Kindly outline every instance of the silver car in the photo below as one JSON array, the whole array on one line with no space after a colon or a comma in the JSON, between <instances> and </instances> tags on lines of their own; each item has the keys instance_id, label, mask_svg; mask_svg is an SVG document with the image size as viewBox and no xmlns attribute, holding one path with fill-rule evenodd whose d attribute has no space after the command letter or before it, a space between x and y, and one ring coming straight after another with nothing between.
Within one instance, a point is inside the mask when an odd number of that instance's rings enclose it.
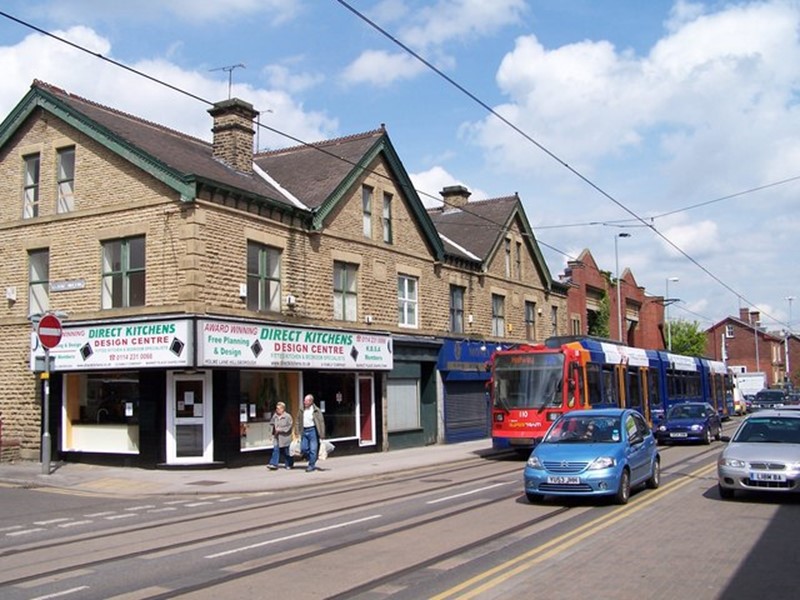
<instances>
[{"instance_id":1,"label":"silver car","mask_svg":"<svg viewBox=\"0 0 800 600\"><path fill-rule=\"evenodd\" d=\"M785 492L800 492L800 410L760 410L741 422L731 439L724 435L723 440L729 442L719 457L717 466L719 495L724 499L732 499L736 491Z\"/></svg>"}]
</instances>

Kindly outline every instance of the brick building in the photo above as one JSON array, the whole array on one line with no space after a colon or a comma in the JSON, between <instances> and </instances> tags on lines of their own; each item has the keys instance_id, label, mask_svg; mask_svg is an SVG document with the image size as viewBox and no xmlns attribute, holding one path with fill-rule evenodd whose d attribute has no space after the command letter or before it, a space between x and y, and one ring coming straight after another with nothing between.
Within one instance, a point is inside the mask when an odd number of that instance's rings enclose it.
<instances>
[{"instance_id":1,"label":"brick building","mask_svg":"<svg viewBox=\"0 0 800 600\"><path fill-rule=\"evenodd\" d=\"M783 334L767 332L760 324L760 315L758 311L741 308L738 317L729 316L715 324L706 330L706 351L709 356L719 360L726 360L728 367L743 372L765 372L769 387L783 387L787 379L786 348L787 339ZM800 337L791 334L788 338L789 346L789 367L792 387L797 387L800 383Z\"/></svg>"},{"instance_id":2,"label":"brick building","mask_svg":"<svg viewBox=\"0 0 800 600\"><path fill-rule=\"evenodd\" d=\"M324 411L328 436L342 452L368 452L486 435L488 428L483 365L495 346L566 332L566 287L551 278L516 196L467 204L467 190L446 187L440 212L425 210L385 130L253 155L254 107L234 98L211 108L213 143L208 143L65 92L38 81L0 126L0 278L8 299L0 314L0 415L4 450L14 446L16 457L37 459L43 425L53 438L53 455L65 460L89 460L141 466L214 464L231 465L264 462L273 445L268 422L276 401L284 400L295 415L304 394L313 392ZM32 321L48 310L65 312L63 339L51 353L49 423L42 424L43 386L36 372L44 366L44 352L32 334ZM462 225L481 217L480 231Z\"/></svg>"},{"instance_id":3,"label":"brick building","mask_svg":"<svg viewBox=\"0 0 800 600\"><path fill-rule=\"evenodd\" d=\"M573 335L588 335L592 325L604 311L608 310L609 338L619 340L619 314L623 315L622 342L630 346L651 349L662 349L666 348L664 332L664 297L647 295L644 288L638 285L630 269L625 268L619 277L621 284L619 291L620 305L617 301L617 283L611 273L600 269L590 251L586 248L576 260L569 262L561 278L568 287L568 305L569 332Z\"/></svg>"}]
</instances>

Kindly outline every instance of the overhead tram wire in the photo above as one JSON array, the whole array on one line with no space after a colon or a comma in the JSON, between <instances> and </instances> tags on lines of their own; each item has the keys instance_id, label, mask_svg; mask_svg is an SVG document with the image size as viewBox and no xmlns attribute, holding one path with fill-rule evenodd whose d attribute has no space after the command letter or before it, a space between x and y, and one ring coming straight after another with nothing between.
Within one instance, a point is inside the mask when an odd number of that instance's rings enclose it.
<instances>
[{"instance_id":1,"label":"overhead tram wire","mask_svg":"<svg viewBox=\"0 0 800 600\"><path fill-rule=\"evenodd\" d=\"M740 299L752 305L756 305L746 298L692 257L663 234L652 224L636 213L580 172L515 124L500 114L485 102L391 34L366 16L354 8L346 0L334 0L402 49L483 108L488 112L551 158L590 187L633 217L635 221L650 229L665 242L724 288ZM769 318L775 318L765 313Z\"/></svg>"},{"instance_id":2,"label":"overhead tram wire","mask_svg":"<svg viewBox=\"0 0 800 600\"><path fill-rule=\"evenodd\" d=\"M0 15L14 22L98 59L181 94L205 104L213 107L214 102L144 72L101 54L16 17L0 9ZM311 143L280 130L258 122L257 126L298 144L323 153L331 157L356 167L360 165L352 161ZM502 231L506 226L482 215L466 210L461 206L460 210L486 222ZM420 190L413 190L418 194L454 208L455 206L444 201L440 196L431 194ZM537 239L538 243L569 259L576 260L573 256L555 247ZM389 176L373 171L373 175L386 179L391 180Z\"/></svg>"}]
</instances>

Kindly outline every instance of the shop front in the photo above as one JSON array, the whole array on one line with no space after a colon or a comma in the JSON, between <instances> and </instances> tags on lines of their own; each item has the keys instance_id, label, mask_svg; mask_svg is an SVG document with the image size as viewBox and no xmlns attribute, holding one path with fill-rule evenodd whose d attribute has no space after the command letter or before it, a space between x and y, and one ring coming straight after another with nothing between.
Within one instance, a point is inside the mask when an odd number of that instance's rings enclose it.
<instances>
[{"instance_id":1,"label":"shop front","mask_svg":"<svg viewBox=\"0 0 800 600\"><path fill-rule=\"evenodd\" d=\"M133 322L65 324L61 343L51 351L50 403L50 429L56 455L67 460L150 467L232 466L265 462L273 447L270 421L277 402L283 401L293 416L297 414L305 394L313 393L325 416L327 436L342 452L380 449L381 375L392 368L391 336L273 325L260 322L183 318ZM42 370L43 352L32 336L31 369Z\"/></svg>"},{"instance_id":2,"label":"shop front","mask_svg":"<svg viewBox=\"0 0 800 600\"><path fill-rule=\"evenodd\" d=\"M487 365L498 344L491 344L478 340L445 340L439 354L437 366L441 376L443 389L443 419L445 443L451 443L481 439L489 436L491 431L491 404L487 387L490 377Z\"/></svg>"}]
</instances>

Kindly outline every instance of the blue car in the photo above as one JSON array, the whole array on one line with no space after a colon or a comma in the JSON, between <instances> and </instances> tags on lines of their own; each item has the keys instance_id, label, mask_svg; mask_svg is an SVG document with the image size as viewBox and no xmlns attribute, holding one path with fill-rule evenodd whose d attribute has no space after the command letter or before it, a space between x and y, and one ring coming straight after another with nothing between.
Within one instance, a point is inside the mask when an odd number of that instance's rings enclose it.
<instances>
[{"instance_id":1,"label":"blue car","mask_svg":"<svg viewBox=\"0 0 800 600\"><path fill-rule=\"evenodd\" d=\"M653 433L640 413L630 409L589 409L569 412L553 423L541 443L532 451L524 471L525 492L529 502L534 503L546 495L568 497L591 496L610 496L618 504L628 503L632 488L644 484L653 490L660 485L660 458Z\"/></svg>"},{"instance_id":2,"label":"blue car","mask_svg":"<svg viewBox=\"0 0 800 600\"><path fill-rule=\"evenodd\" d=\"M688 442L701 442L709 445L713 439L719 440L722 432L722 426L721 419L717 411L710 404L702 402L685 402L673 406L667 413L666 418L657 425L655 433L658 444Z\"/></svg>"}]
</instances>

